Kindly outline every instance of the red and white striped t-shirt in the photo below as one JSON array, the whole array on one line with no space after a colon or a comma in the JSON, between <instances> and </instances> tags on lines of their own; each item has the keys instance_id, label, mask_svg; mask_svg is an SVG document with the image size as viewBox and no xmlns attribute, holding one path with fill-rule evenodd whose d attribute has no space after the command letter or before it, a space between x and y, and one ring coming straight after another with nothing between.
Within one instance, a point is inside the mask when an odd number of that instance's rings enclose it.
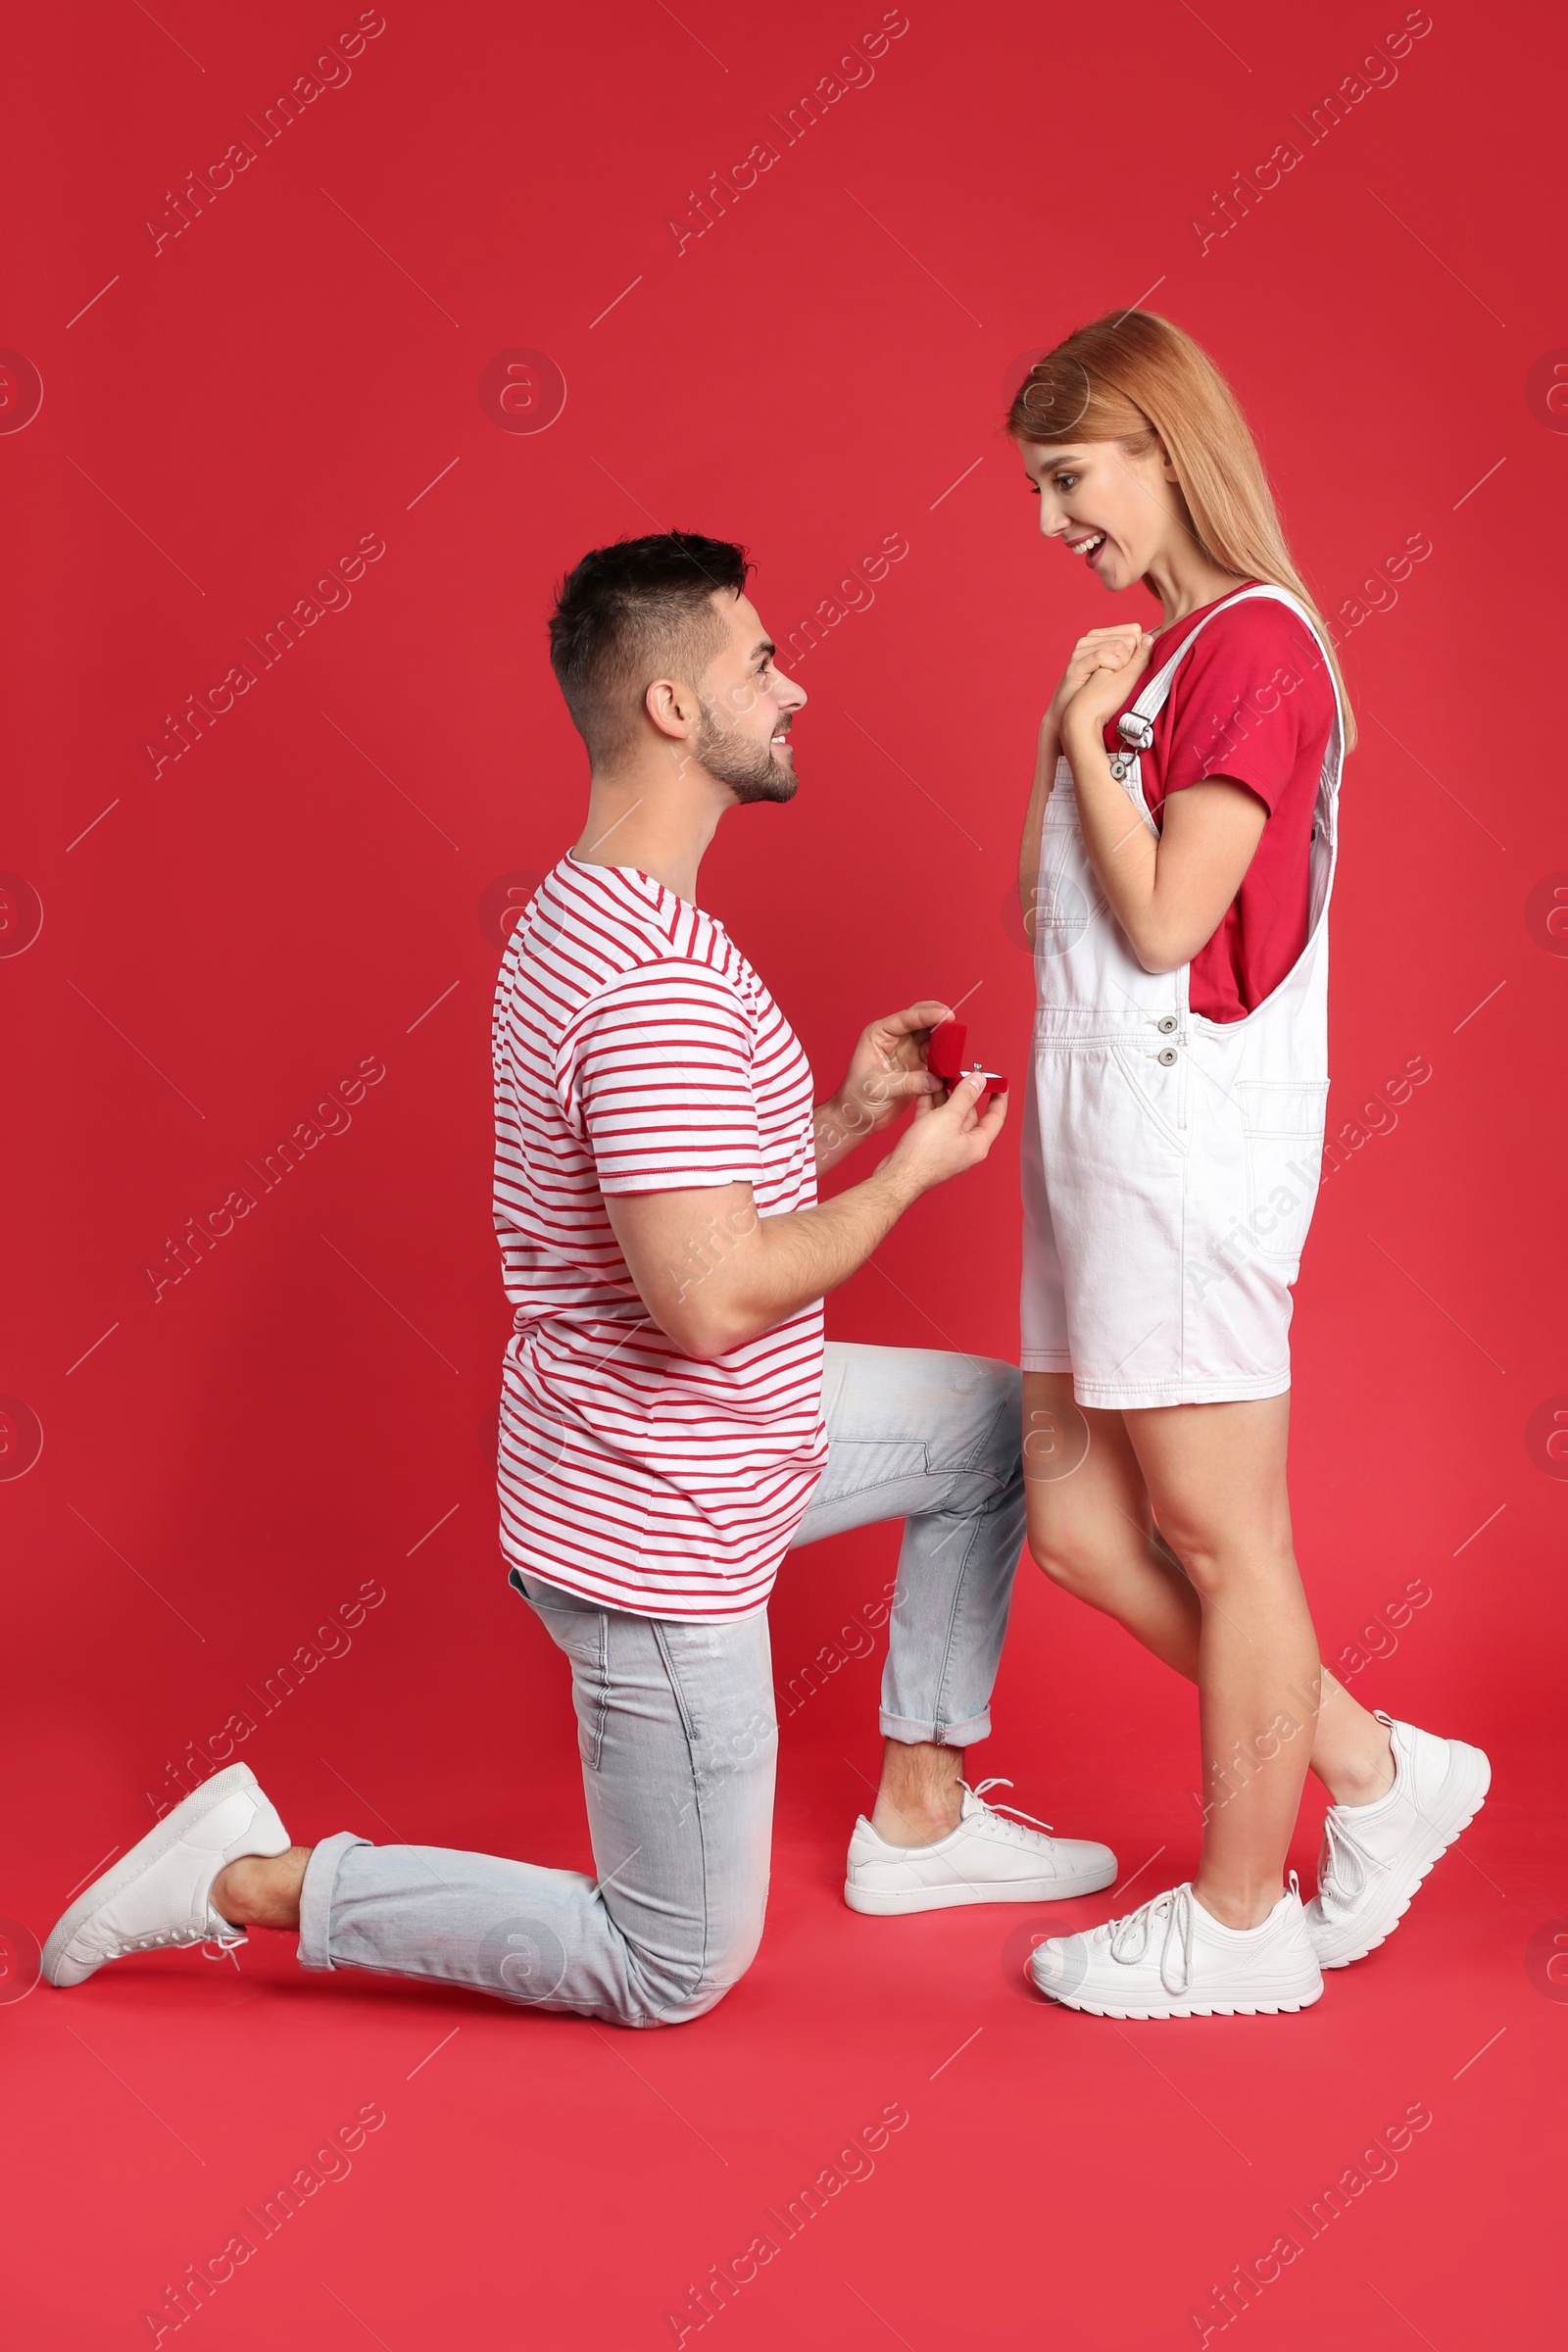
<instances>
[{"instance_id":1,"label":"red and white striped t-shirt","mask_svg":"<svg viewBox=\"0 0 1568 2352\"><path fill-rule=\"evenodd\" d=\"M503 1551L512 1566L617 1609L683 1620L737 1616L762 1605L827 1455L821 1412L822 1313L820 1301L712 1361L690 1358L650 1318L617 1247L604 1196L750 1183L760 1215L790 1212L815 1203L811 1073L801 1046L764 986L716 921L638 870L580 862L569 855L545 878L513 933L499 978L492 1032L496 1107L494 1216L515 1326L505 1355L498 1473ZM712 1253L669 1274L699 1279Z\"/></svg>"}]
</instances>

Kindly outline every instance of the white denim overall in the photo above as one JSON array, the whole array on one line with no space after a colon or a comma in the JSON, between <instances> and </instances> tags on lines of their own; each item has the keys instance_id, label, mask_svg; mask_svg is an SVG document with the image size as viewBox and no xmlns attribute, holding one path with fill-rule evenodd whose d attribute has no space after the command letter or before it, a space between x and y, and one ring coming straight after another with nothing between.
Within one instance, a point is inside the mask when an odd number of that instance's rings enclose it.
<instances>
[{"instance_id":1,"label":"white denim overall","mask_svg":"<svg viewBox=\"0 0 1568 2352\"><path fill-rule=\"evenodd\" d=\"M1037 1005L1023 1136L1024 1240L1021 1364L1025 1370L1070 1370L1079 1404L1117 1409L1263 1397L1289 1389L1291 1294L1318 1189L1327 1092L1327 913L1336 861L1343 716L1336 686L1335 713L1317 793L1311 841L1307 941L1296 964L1269 996L1242 1019L1222 1024L1191 1010L1189 966L1157 975L1145 971L1108 907L1085 849L1070 764L1059 759L1042 831L1035 935ZM1248 587L1216 607L1147 685L1119 724L1126 751L1110 762L1139 820L1158 832L1144 796L1140 762L1183 654L1217 614L1251 597L1276 597L1313 628L1298 599L1272 585Z\"/></svg>"}]
</instances>

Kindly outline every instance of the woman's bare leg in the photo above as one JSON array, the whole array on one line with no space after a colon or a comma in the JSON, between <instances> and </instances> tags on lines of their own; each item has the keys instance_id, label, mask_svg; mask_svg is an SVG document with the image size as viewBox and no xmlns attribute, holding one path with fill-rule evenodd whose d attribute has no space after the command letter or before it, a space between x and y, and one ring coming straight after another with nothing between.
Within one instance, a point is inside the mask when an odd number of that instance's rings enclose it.
<instances>
[{"instance_id":1,"label":"woman's bare leg","mask_svg":"<svg viewBox=\"0 0 1568 2352\"><path fill-rule=\"evenodd\" d=\"M1284 1866L1317 1728L1320 1667L1316 1640L1294 1553L1285 1473L1289 1403L1286 1396L1264 1400L1153 1408L1123 1416L1161 1531L1196 1590L1201 1610L1198 1674L1205 1798L1203 1852L1194 1890L1209 1911L1229 1927L1249 1928L1265 1919L1282 1892Z\"/></svg>"},{"instance_id":2,"label":"woman's bare leg","mask_svg":"<svg viewBox=\"0 0 1568 2352\"><path fill-rule=\"evenodd\" d=\"M1116 1618L1154 1654L1193 1681L1200 1681L1205 1607L1197 1587L1153 1521L1145 1472L1123 1414L1077 1406L1068 1374L1024 1373L1024 1446L1031 1552L1054 1582ZM1389 1733L1318 1663L1314 1654L1299 1688L1310 1697L1319 1674L1322 1702L1310 1727L1311 1763L1337 1803L1371 1802L1393 1784ZM1162 1519L1184 1508L1176 1469L1199 1435L1204 1415L1258 1414L1258 1406L1182 1406L1131 1417L1146 1428L1162 1420L1175 1436L1163 1444L1156 1433L1147 1437L1168 1497ZM1270 1467L1256 1492L1275 1517L1283 1505L1285 1542L1289 1549L1289 1519L1283 1485L1287 1397L1263 1401L1274 1410L1263 1451ZM1233 1770L1227 1782L1209 1789L1208 1804L1230 1810L1239 1776ZM1214 1593L1213 1621L1223 1627L1224 1594ZM1240 1737L1267 1736L1270 1715ZM1244 1656L1249 1642L1231 1642ZM1231 1442L1221 1438L1220 1459Z\"/></svg>"}]
</instances>

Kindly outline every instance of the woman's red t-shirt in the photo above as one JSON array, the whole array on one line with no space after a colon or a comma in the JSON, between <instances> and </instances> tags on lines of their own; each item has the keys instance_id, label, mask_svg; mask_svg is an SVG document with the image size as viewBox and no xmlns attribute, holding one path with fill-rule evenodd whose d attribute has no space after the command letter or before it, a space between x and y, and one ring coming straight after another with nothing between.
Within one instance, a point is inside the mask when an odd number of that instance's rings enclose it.
<instances>
[{"instance_id":1,"label":"woman's red t-shirt","mask_svg":"<svg viewBox=\"0 0 1568 2352\"><path fill-rule=\"evenodd\" d=\"M1145 798L1155 820L1168 794L1208 778L1226 778L1253 792L1268 811L1261 838L1238 892L1215 933L1191 960L1191 1009L1220 1023L1241 1019L1272 992L1301 955L1307 936L1310 841L1317 790L1335 710L1334 683L1314 637L1298 615L1275 598L1253 598L1209 621L1177 666L1166 703L1153 721L1153 747L1140 757ZM1137 686L1103 731L1106 753L1123 749L1116 721L1212 604L1158 635Z\"/></svg>"}]
</instances>

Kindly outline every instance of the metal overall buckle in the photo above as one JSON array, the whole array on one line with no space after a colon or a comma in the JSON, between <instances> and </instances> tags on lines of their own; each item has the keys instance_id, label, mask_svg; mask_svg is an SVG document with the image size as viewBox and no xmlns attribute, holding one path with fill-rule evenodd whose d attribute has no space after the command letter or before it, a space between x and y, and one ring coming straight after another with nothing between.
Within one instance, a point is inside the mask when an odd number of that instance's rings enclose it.
<instances>
[{"instance_id":1,"label":"metal overall buckle","mask_svg":"<svg viewBox=\"0 0 1568 2352\"><path fill-rule=\"evenodd\" d=\"M1134 710L1122 714L1118 720L1118 732L1123 742L1129 749L1111 756L1109 762L1111 772L1116 781L1124 783L1131 771L1135 756L1151 749L1153 741L1153 728L1152 722Z\"/></svg>"}]
</instances>

